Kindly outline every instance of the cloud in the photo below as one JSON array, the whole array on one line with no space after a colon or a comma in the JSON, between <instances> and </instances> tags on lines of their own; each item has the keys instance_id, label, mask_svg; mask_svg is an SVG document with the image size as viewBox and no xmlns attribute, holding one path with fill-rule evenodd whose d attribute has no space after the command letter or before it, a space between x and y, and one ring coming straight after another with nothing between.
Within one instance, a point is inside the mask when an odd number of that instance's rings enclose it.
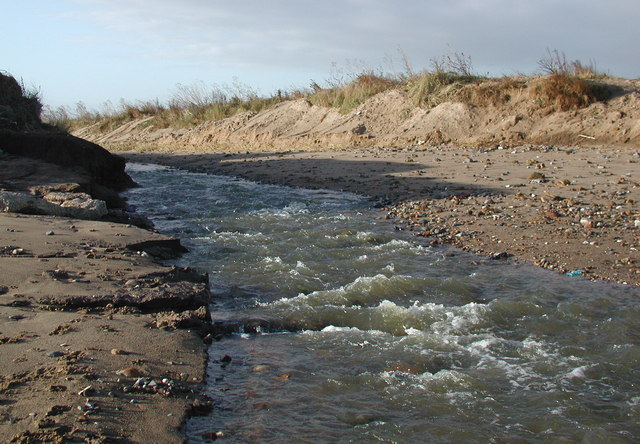
<instances>
[{"instance_id":1,"label":"cloud","mask_svg":"<svg viewBox=\"0 0 640 444\"><path fill-rule=\"evenodd\" d=\"M394 2L379 0L327 0L319 2L246 0L242 1L166 0L78 0L83 7L76 15L78 19L89 20L110 31L112 37L124 48L136 48L136 56L184 63L193 62L227 68L326 70L332 62L342 63L345 59L362 60L375 65L400 48L419 66L427 66L430 59L451 51L464 52L483 65L523 70L534 65L548 47L567 51L569 57L602 59L619 67L629 64L632 71L640 72L639 61L614 59L611 45L626 58L634 51L640 36L635 25L640 17L640 4L635 0L596 2L549 0L524 1L490 0L408 1Z\"/></svg>"}]
</instances>

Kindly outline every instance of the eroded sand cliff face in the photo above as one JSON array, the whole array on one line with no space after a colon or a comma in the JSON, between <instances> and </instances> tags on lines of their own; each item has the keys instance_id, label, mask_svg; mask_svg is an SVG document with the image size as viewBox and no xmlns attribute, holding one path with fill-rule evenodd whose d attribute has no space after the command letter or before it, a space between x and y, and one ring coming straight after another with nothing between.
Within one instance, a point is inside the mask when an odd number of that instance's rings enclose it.
<instances>
[{"instance_id":1,"label":"eroded sand cliff face","mask_svg":"<svg viewBox=\"0 0 640 444\"><path fill-rule=\"evenodd\" d=\"M152 117L131 121L111 131L101 132L98 124L76 130L75 135L112 148L151 148L155 150L240 151L252 151L344 149L355 147L385 147L423 144L430 145L444 144L483 147L497 145L530 143L535 144L640 146L640 82L636 80L611 79L608 86L612 98L604 102L597 102L585 108L562 111L556 107L542 104L530 94L534 87L505 90L509 98L497 105L487 102L483 107L460 102L446 102L429 109L417 108L401 89L390 90L375 96L347 114L340 113L337 109L315 106L305 99L284 102L272 108L258 113L246 112L223 120L206 122L192 129L156 129Z\"/></svg>"}]
</instances>

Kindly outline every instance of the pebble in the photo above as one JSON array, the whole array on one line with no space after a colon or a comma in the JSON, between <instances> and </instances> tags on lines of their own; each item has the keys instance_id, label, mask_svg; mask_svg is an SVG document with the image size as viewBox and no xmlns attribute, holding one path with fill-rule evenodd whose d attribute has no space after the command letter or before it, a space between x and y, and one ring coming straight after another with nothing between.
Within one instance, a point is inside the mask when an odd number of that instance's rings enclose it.
<instances>
[{"instance_id":1,"label":"pebble","mask_svg":"<svg viewBox=\"0 0 640 444\"><path fill-rule=\"evenodd\" d=\"M54 231L47 231L46 234L48 236L50 236L55 235Z\"/></svg>"},{"instance_id":2,"label":"pebble","mask_svg":"<svg viewBox=\"0 0 640 444\"><path fill-rule=\"evenodd\" d=\"M64 353L59 351L55 351L46 354L47 357L59 357L64 356Z\"/></svg>"},{"instance_id":3,"label":"pebble","mask_svg":"<svg viewBox=\"0 0 640 444\"><path fill-rule=\"evenodd\" d=\"M121 369L115 372L118 375L128 377L140 377L145 376L145 374L141 369L134 367L131 367L127 368Z\"/></svg>"}]
</instances>

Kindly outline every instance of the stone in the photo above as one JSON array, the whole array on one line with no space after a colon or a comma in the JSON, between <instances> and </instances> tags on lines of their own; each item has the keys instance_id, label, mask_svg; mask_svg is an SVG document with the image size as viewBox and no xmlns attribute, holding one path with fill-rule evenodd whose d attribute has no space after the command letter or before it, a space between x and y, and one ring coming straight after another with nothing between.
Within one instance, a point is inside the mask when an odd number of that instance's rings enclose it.
<instances>
[{"instance_id":1,"label":"stone","mask_svg":"<svg viewBox=\"0 0 640 444\"><path fill-rule=\"evenodd\" d=\"M131 367L127 368L121 369L115 372L116 374L120 376L131 377L140 377L145 376L145 374L141 369L134 367Z\"/></svg>"},{"instance_id":2,"label":"stone","mask_svg":"<svg viewBox=\"0 0 640 444\"><path fill-rule=\"evenodd\" d=\"M121 349L115 349L115 348L110 351L110 353L113 355L126 355L130 353L126 351Z\"/></svg>"},{"instance_id":3,"label":"stone","mask_svg":"<svg viewBox=\"0 0 640 444\"><path fill-rule=\"evenodd\" d=\"M5 191L0 191L0 210L4 212L71 217L73 218L95 220L100 219L108 213L105 201L93 199L88 195L84 193L60 193L58 192L50 193L43 199L23 192ZM50 200L46 197L53 194Z\"/></svg>"}]
</instances>

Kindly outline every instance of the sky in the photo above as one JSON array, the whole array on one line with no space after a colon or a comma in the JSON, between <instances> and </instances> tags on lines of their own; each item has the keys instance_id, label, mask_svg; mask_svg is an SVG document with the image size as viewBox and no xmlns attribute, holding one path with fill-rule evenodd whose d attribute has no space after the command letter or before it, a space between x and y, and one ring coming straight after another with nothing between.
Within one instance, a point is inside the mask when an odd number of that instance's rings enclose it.
<instances>
[{"instance_id":1,"label":"sky","mask_svg":"<svg viewBox=\"0 0 640 444\"><path fill-rule=\"evenodd\" d=\"M0 69L22 79L26 86L40 89L43 102L50 107L66 106L72 108L79 102L99 111L108 101L116 105L123 99L129 103L157 99L165 103L177 90L177 85L205 84L226 87L238 82L266 95L282 90L308 87L313 80L321 85L338 75L366 69L391 73L403 71L406 59L415 71L430 67L433 59L457 53L470 57L475 74L498 76L539 72L538 62L550 50L562 51L568 59L594 63L599 70L613 76L640 78L640 0L398 0L0 0L2 15L0 31Z\"/></svg>"}]
</instances>

